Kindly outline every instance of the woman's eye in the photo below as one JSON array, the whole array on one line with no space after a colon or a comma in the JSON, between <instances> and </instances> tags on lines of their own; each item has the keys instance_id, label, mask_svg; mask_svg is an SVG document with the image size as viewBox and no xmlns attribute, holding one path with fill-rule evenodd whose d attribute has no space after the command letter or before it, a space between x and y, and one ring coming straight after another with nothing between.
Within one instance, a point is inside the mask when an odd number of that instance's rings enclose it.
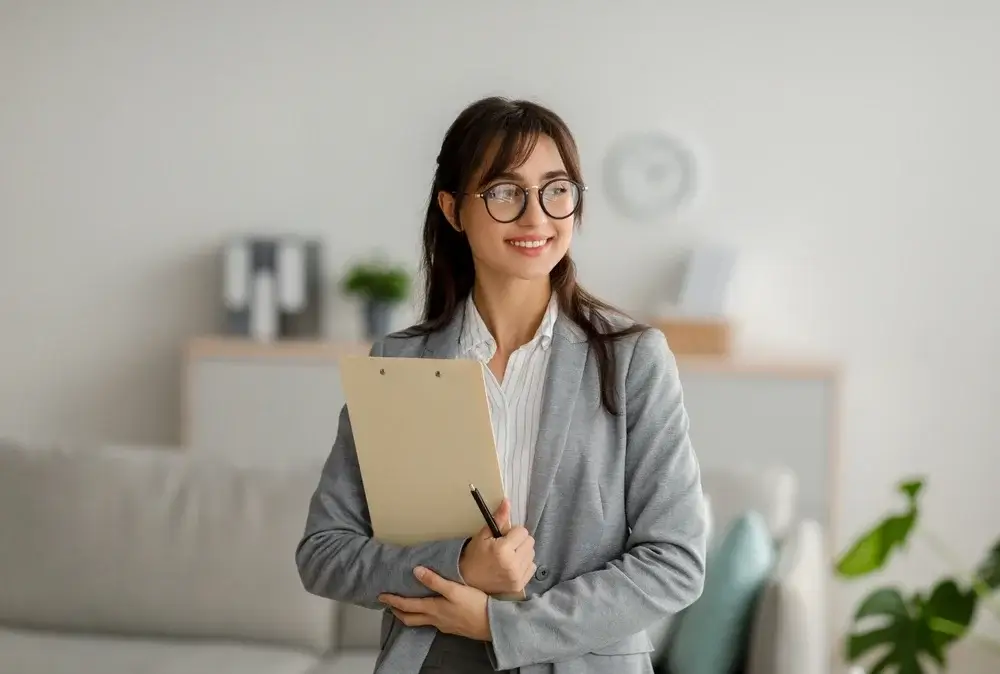
<instances>
[{"instance_id":1,"label":"woman's eye","mask_svg":"<svg viewBox=\"0 0 1000 674\"><path fill-rule=\"evenodd\" d=\"M558 182L552 183L547 186L544 191L544 197L549 200L561 198L568 194L571 188L569 183L565 181L560 181Z\"/></svg>"},{"instance_id":2,"label":"woman's eye","mask_svg":"<svg viewBox=\"0 0 1000 674\"><path fill-rule=\"evenodd\" d=\"M500 185L489 189L486 194L489 198L501 201L511 201L515 199L517 195L517 189L512 186L506 185Z\"/></svg>"}]
</instances>

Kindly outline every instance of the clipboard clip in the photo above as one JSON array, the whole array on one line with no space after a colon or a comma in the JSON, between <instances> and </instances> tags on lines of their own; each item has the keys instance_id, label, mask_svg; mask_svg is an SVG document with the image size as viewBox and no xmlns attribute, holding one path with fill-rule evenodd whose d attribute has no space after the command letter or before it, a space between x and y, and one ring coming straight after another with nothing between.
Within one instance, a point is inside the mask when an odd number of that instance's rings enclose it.
<instances>
[{"instance_id":1,"label":"clipboard clip","mask_svg":"<svg viewBox=\"0 0 1000 674\"><path fill-rule=\"evenodd\" d=\"M435 375L437 378L441 378L441 371L439 370L435 371ZM381 375L385 375L385 372L386 373L384 368L380 368L379 373Z\"/></svg>"}]
</instances>

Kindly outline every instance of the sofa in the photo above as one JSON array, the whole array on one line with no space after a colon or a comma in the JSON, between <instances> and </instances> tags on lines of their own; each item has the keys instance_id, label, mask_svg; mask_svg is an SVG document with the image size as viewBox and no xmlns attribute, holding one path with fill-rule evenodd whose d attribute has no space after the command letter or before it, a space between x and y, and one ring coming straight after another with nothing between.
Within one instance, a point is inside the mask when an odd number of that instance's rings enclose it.
<instances>
[{"instance_id":1,"label":"sofa","mask_svg":"<svg viewBox=\"0 0 1000 674\"><path fill-rule=\"evenodd\" d=\"M373 672L379 642L381 613L318 598L303 591L294 561L294 551L302 532L307 504L319 474L320 465L299 465L281 469L232 465L220 459L175 448L110 446L78 449L0 441L0 673L9 674L357 674ZM795 520L795 478L785 471L715 472L705 470L705 485L711 499L715 529L748 507L764 514L782 551L772 580L760 598L746 670L749 674L820 674L815 634L821 634L825 610L821 591L824 562L816 556L816 538L823 535L814 524ZM668 644L669 620L650 629L655 644Z\"/></svg>"}]
</instances>

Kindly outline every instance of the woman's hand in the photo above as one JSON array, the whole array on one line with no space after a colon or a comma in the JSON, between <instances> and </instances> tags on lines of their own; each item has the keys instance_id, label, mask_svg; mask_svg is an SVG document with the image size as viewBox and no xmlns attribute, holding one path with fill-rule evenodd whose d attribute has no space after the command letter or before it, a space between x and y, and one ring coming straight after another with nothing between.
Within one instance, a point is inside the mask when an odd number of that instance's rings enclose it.
<instances>
[{"instance_id":1,"label":"woman's hand","mask_svg":"<svg viewBox=\"0 0 1000 674\"><path fill-rule=\"evenodd\" d=\"M379 600L389 606L396 618L408 626L433 626L442 632L480 641L492 641L487 611L488 596L478 589L450 581L423 567L417 567L414 571L415 578L440 596L425 598L406 598L393 595L380 595Z\"/></svg>"},{"instance_id":2,"label":"woman's hand","mask_svg":"<svg viewBox=\"0 0 1000 674\"><path fill-rule=\"evenodd\" d=\"M525 528L520 526L510 529L510 502L505 498L494 515L500 530L506 532L502 538L494 538L488 526L484 526L467 544L460 555L459 571L466 584L490 595L520 593L535 573L534 554L534 540Z\"/></svg>"}]
</instances>

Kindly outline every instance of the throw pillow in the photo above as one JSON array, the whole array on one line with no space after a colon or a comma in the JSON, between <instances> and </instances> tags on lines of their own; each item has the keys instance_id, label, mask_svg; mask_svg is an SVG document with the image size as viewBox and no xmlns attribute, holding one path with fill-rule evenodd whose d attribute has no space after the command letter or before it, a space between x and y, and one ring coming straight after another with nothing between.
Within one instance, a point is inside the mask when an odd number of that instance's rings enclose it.
<instances>
[{"instance_id":1,"label":"throw pillow","mask_svg":"<svg viewBox=\"0 0 1000 674\"><path fill-rule=\"evenodd\" d=\"M824 547L825 532L816 521L804 521L794 528L792 535L783 540L773 572L763 586L755 612L747 662L750 672L814 672L827 670L829 657L826 624L826 582L828 570Z\"/></svg>"},{"instance_id":2,"label":"throw pillow","mask_svg":"<svg viewBox=\"0 0 1000 674\"><path fill-rule=\"evenodd\" d=\"M738 669L746 653L755 605L760 592L770 575L776 560L775 547L765 519L758 512L750 511L735 519L717 545L712 548L708 556L704 589L701 597L678 617L666 656L667 670L679 674L730 674Z\"/></svg>"}]
</instances>

